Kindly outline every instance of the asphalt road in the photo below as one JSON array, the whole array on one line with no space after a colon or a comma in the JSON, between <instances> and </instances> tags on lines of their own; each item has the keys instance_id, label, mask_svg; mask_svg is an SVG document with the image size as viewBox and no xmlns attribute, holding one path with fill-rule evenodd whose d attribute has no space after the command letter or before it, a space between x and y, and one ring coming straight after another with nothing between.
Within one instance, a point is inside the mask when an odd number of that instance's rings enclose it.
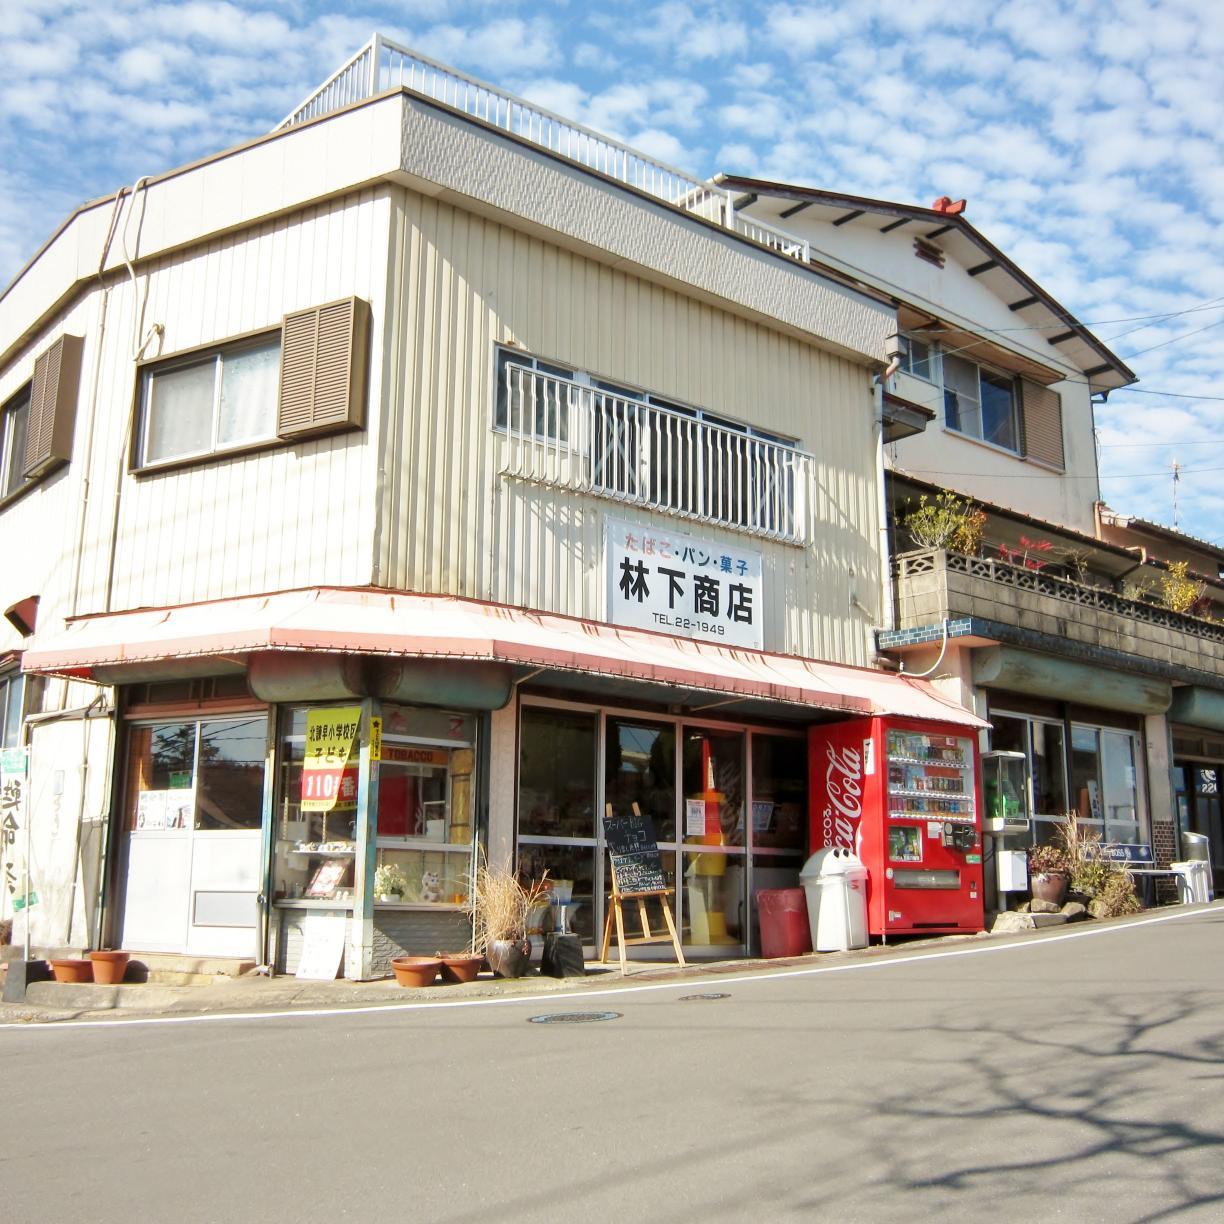
<instances>
[{"instance_id":1,"label":"asphalt road","mask_svg":"<svg viewBox=\"0 0 1224 1224\"><path fill-rule=\"evenodd\" d=\"M889 956L834 972L742 977L570 998L324 1016L0 1029L0 1221L431 1221L830 1220L1219 1221L1224 1219L1224 908L1172 921L1093 931L1088 937L971 945L970 954ZM528 1024L532 1015L598 1009L621 1014L601 1023Z\"/></svg>"}]
</instances>

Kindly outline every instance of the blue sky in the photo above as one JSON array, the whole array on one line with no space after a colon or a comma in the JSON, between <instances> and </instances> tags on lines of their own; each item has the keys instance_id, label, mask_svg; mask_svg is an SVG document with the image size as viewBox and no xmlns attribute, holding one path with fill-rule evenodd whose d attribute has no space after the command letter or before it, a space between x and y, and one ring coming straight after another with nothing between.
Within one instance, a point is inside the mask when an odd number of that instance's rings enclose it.
<instances>
[{"instance_id":1,"label":"blue sky","mask_svg":"<svg viewBox=\"0 0 1224 1224\"><path fill-rule=\"evenodd\" d=\"M399 3L158 2L141 0L2 0L0 11L0 282L6 284L72 207L136 179L265 132L377 30L703 176L723 170L924 204L941 195L969 198L968 218L1122 356L1141 377L1141 391L1116 393L1098 413L1104 498L1118 510L1172 523L1172 461L1180 461L1179 525L1196 536L1224 543L1224 397L1224 386L1215 376L1224 348L1224 2L1206 0L1015 0L950 6L945 0L856 0L839 4L723 2L613 3L405 0Z\"/></svg>"}]
</instances>

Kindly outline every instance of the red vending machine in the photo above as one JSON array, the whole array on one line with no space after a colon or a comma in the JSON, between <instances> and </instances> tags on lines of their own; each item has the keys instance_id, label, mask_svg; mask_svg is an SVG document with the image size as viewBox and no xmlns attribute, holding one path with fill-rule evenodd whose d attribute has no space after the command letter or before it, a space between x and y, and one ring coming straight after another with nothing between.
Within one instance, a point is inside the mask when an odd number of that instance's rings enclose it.
<instances>
[{"instance_id":1,"label":"red vending machine","mask_svg":"<svg viewBox=\"0 0 1224 1224\"><path fill-rule=\"evenodd\" d=\"M961 726L881 716L809 728L810 829L812 850L837 846L857 852L868 872L868 931L875 936L930 933L975 932L984 927L977 734Z\"/></svg>"}]
</instances>

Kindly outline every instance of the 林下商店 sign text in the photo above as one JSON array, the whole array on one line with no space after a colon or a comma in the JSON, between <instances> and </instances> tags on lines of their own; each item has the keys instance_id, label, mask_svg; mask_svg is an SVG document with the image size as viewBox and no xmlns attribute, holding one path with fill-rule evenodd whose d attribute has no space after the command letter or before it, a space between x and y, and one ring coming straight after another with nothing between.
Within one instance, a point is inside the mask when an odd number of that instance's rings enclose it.
<instances>
[{"instance_id":1,"label":"\u6797\u4e0b\u5546\u5e97 sign text","mask_svg":"<svg viewBox=\"0 0 1224 1224\"><path fill-rule=\"evenodd\" d=\"M693 638L708 639L729 645L759 649L763 647L762 554L756 551L703 538L607 519L605 549L609 619L614 624L650 629Z\"/></svg>"}]
</instances>

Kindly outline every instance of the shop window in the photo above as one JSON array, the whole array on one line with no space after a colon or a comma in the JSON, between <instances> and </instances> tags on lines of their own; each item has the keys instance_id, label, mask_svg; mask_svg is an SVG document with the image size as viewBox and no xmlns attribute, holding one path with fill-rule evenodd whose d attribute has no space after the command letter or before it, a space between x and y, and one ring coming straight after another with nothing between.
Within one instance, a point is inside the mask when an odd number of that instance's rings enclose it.
<instances>
[{"instance_id":1,"label":"shop window","mask_svg":"<svg viewBox=\"0 0 1224 1224\"><path fill-rule=\"evenodd\" d=\"M593 715L536 707L525 707L521 715L518 811L519 835L595 839L596 720Z\"/></svg>"},{"instance_id":2,"label":"shop window","mask_svg":"<svg viewBox=\"0 0 1224 1224\"><path fill-rule=\"evenodd\" d=\"M134 466L142 468L222 454L282 440L292 440L364 425L369 335L369 307L363 300L352 298L284 316L280 331L159 360L142 367L139 383L139 427Z\"/></svg>"},{"instance_id":3,"label":"shop window","mask_svg":"<svg viewBox=\"0 0 1224 1224\"><path fill-rule=\"evenodd\" d=\"M800 738L754 733L752 737L752 844L757 849L772 848L805 852L808 843L807 828L807 759L806 742Z\"/></svg>"},{"instance_id":4,"label":"shop window","mask_svg":"<svg viewBox=\"0 0 1224 1224\"><path fill-rule=\"evenodd\" d=\"M205 831L256 830L262 826L266 721L262 715L255 717L164 722L132 728L129 753L129 830L142 832L189 829Z\"/></svg>"},{"instance_id":5,"label":"shop window","mask_svg":"<svg viewBox=\"0 0 1224 1224\"><path fill-rule=\"evenodd\" d=\"M1100 831L1104 841L1135 842L1142 838L1139 808L1139 740L1133 733L1077 724L1072 726L1070 774L1074 809L1081 820Z\"/></svg>"},{"instance_id":6,"label":"shop window","mask_svg":"<svg viewBox=\"0 0 1224 1224\"><path fill-rule=\"evenodd\" d=\"M676 807L675 774L676 733L674 726L620 718L608 718L606 726L605 766L605 797L615 813L629 813L636 802L641 813L651 818L657 840L662 843L673 843L676 839Z\"/></svg>"},{"instance_id":7,"label":"shop window","mask_svg":"<svg viewBox=\"0 0 1224 1224\"><path fill-rule=\"evenodd\" d=\"M746 896L746 871L744 851L746 840L745 734L686 728L684 735L683 781L684 789L684 854L683 858L685 943L696 946L738 945L745 940Z\"/></svg>"},{"instance_id":8,"label":"shop window","mask_svg":"<svg viewBox=\"0 0 1224 1224\"><path fill-rule=\"evenodd\" d=\"M991 746L994 750L1023 752L1026 759L1026 775L1031 794L1033 821L1030 840L1039 843L1047 843L1053 840L1058 825L1062 823L1070 806L1067 793L1065 730L1062 722L1020 715L1004 714L991 710L992 727Z\"/></svg>"}]
</instances>

